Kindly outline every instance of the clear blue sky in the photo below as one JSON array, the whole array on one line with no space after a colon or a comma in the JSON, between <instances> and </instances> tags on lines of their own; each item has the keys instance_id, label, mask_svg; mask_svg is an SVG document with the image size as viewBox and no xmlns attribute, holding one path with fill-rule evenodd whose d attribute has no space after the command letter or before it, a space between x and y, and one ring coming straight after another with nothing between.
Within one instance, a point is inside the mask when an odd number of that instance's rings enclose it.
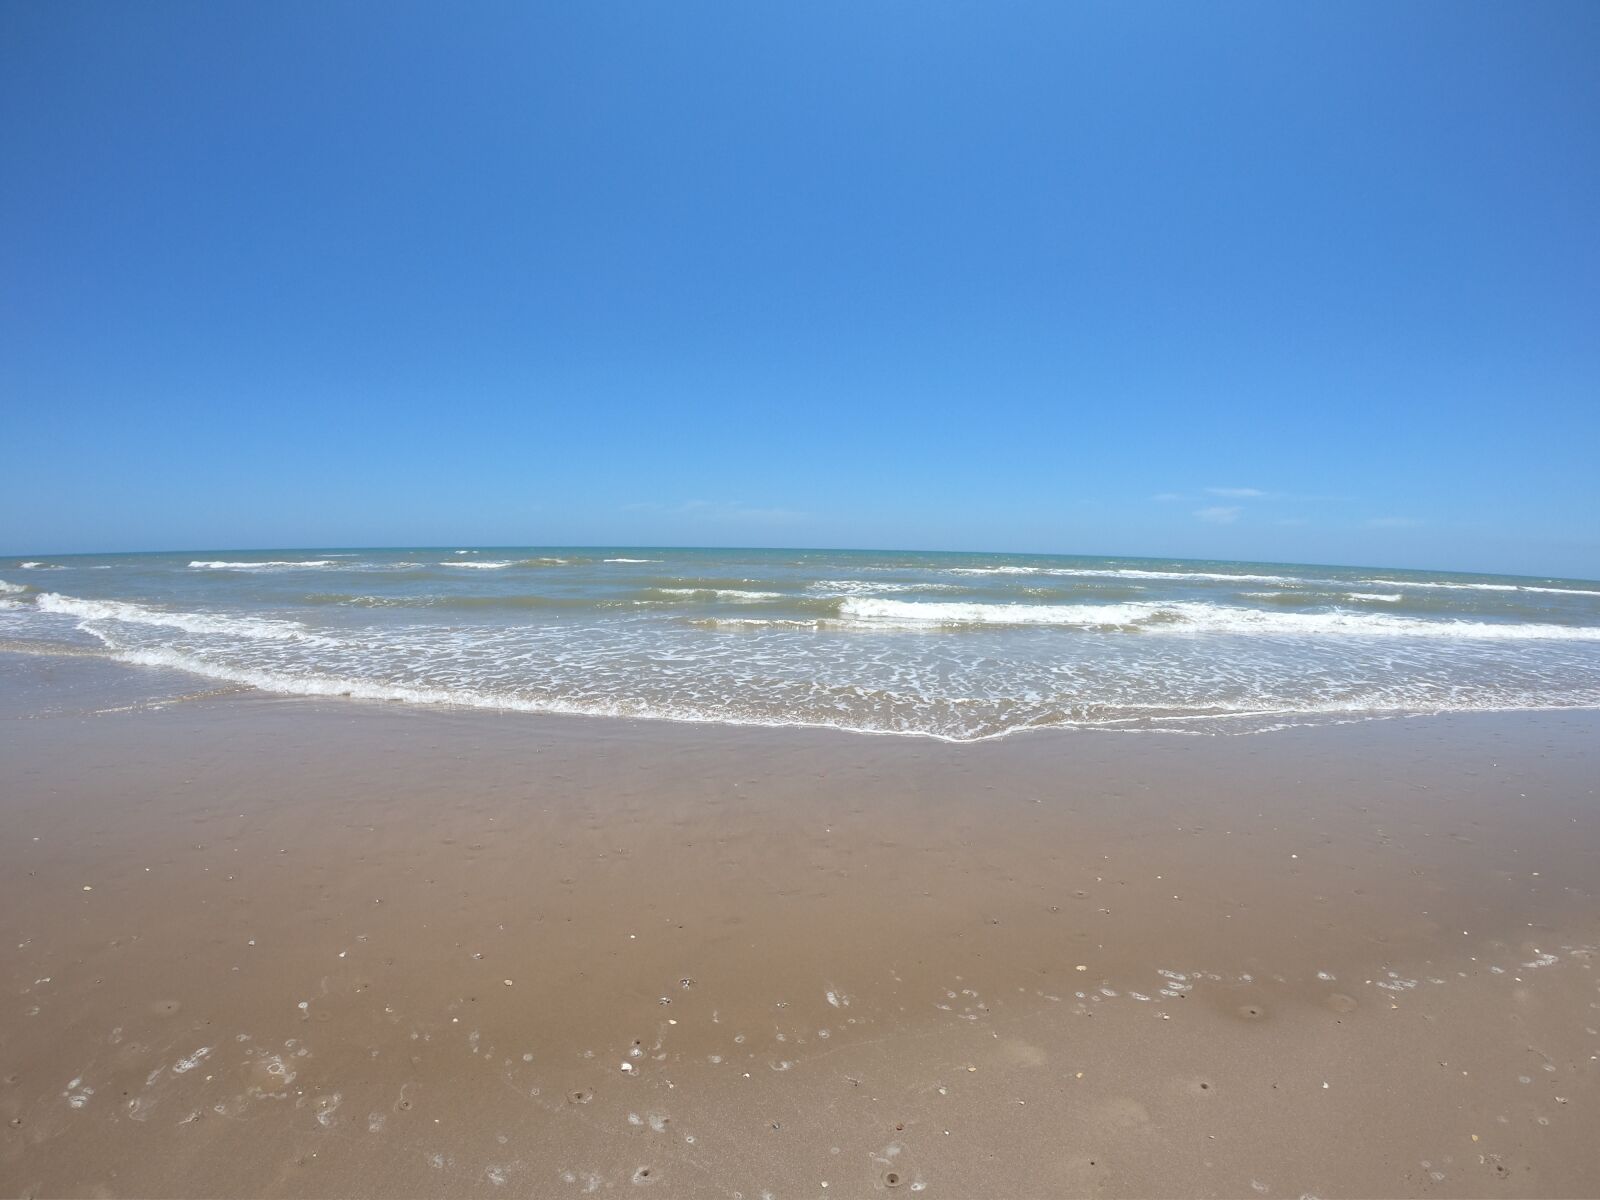
<instances>
[{"instance_id":1,"label":"clear blue sky","mask_svg":"<svg viewBox=\"0 0 1600 1200\"><path fill-rule=\"evenodd\" d=\"M1600 4L718 4L70 3L6 0L0 17L0 552L393 544L711 544L1003 549L1396 564L1600 576Z\"/></svg>"}]
</instances>

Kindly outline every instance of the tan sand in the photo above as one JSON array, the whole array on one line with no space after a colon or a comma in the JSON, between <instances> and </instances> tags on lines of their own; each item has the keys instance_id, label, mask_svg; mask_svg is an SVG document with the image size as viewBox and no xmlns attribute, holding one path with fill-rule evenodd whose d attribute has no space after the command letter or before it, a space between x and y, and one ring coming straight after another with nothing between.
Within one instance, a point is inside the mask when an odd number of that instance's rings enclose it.
<instances>
[{"instance_id":1,"label":"tan sand","mask_svg":"<svg viewBox=\"0 0 1600 1200\"><path fill-rule=\"evenodd\" d=\"M71 690L52 716L0 720L4 834L0 841L0 1190L7 1195L581 1195L591 1191L720 1196L1573 1196L1600 1195L1600 900L1600 716L1588 712L1425 718L1232 737L1047 733L976 745L840 734L450 712L240 695L90 716Z\"/></svg>"}]
</instances>

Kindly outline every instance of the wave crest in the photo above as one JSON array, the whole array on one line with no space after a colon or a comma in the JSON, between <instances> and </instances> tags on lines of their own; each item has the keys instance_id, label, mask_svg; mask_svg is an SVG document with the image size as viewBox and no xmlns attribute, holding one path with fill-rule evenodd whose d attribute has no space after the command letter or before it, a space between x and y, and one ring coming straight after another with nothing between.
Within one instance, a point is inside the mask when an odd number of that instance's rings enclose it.
<instances>
[{"instance_id":1,"label":"wave crest","mask_svg":"<svg viewBox=\"0 0 1600 1200\"><path fill-rule=\"evenodd\" d=\"M1203 632L1305 636L1350 636L1413 637L1483 640L1600 640L1600 627L1497 623L1457 619L1427 620L1337 609L1319 613L1284 612L1193 602L1135 602L1093 605L968 604L852 598L841 603L842 616L885 624L908 623L919 625L1041 625L1088 628L1128 627L1143 632L1199 633Z\"/></svg>"},{"instance_id":2,"label":"wave crest","mask_svg":"<svg viewBox=\"0 0 1600 1200\"><path fill-rule=\"evenodd\" d=\"M225 635L253 639L307 641L320 641L297 623L260 617L231 617L222 615L163 610L125 601L89 600L48 592L39 594L34 605L40 611L78 617L83 622L109 622L171 628L193 633Z\"/></svg>"}]
</instances>

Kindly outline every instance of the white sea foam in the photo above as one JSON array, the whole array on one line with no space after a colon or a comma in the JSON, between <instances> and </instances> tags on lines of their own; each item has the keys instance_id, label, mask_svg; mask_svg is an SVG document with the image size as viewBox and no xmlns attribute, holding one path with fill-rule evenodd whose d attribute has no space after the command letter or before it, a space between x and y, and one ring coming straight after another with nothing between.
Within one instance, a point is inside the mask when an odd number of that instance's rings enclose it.
<instances>
[{"instance_id":1,"label":"white sea foam","mask_svg":"<svg viewBox=\"0 0 1600 1200\"><path fill-rule=\"evenodd\" d=\"M820 580L806 588L809 593L830 597L873 595L895 593L952 590L963 590L964 585L933 583L899 583L864 580Z\"/></svg>"},{"instance_id":2,"label":"white sea foam","mask_svg":"<svg viewBox=\"0 0 1600 1200\"><path fill-rule=\"evenodd\" d=\"M292 673L220 663L169 647L115 651L113 658L130 664L172 668L277 693L313 697L336 697L537 713L695 720L709 719L693 711L677 712L667 705L653 706L639 701L550 697L531 698L478 686L436 686L404 684L351 676ZM766 723L741 721L730 716L727 723Z\"/></svg>"},{"instance_id":3,"label":"white sea foam","mask_svg":"<svg viewBox=\"0 0 1600 1200\"><path fill-rule=\"evenodd\" d=\"M1600 596L1600 590L1515 584L1464 582L1416 581L1374 578L1355 581L1366 585L1392 587L1507 592L1519 592L1591 597Z\"/></svg>"},{"instance_id":4,"label":"white sea foam","mask_svg":"<svg viewBox=\"0 0 1600 1200\"><path fill-rule=\"evenodd\" d=\"M814 630L845 627L850 623L820 619L796 619L792 618L778 619L738 617L723 617L698 619L687 622L696 628L713 629L725 628Z\"/></svg>"},{"instance_id":5,"label":"white sea foam","mask_svg":"<svg viewBox=\"0 0 1600 1200\"><path fill-rule=\"evenodd\" d=\"M517 560L460 560L439 562L438 566L447 567L484 569L501 569L514 566L527 567L565 565L572 561L564 558L546 556Z\"/></svg>"},{"instance_id":6,"label":"white sea foam","mask_svg":"<svg viewBox=\"0 0 1600 1200\"><path fill-rule=\"evenodd\" d=\"M172 668L282 694L316 697L335 697L538 713L624 717L740 725L841 728L859 733L924 736L955 742L982 741L1041 726L1031 722L997 721L978 710L954 722L926 720L931 714L906 713L884 722L879 714L854 714L833 707L759 711L702 699L647 698L637 694L523 695L484 683L407 683L339 673L276 670L271 667L224 663L169 647L117 651L112 657L130 664ZM1238 732L1285 727L1290 723L1259 725L1261 718L1294 715L1324 718L1355 714L1364 717L1423 711L1491 711L1509 709L1558 709L1566 706L1538 696L1385 697L1380 691L1365 698L1319 698L1251 704L1178 701L1154 704L1131 699L1110 705L1110 711L1063 715L1045 725L1111 728L1173 728L1160 722L1248 722ZM1592 697L1582 708L1600 704Z\"/></svg>"},{"instance_id":7,"label":"white sea foam","mask_svg":"<svg viewBox=\"0 0 1600 1200\"><path fill-rule=\"evenodd\" d=\"M759 601L784 598L784 593L752 590L675 587L664 587L656 590L662 593L687 596L712 596L716 598L737 601Z\"/></svg>"},{"instance_id":8,"label":"white sea foam","mask_svg":"<svg viewBox=\"0 0 1600 1200\"><path fill-rule=\"evenodd\" d=\"M1291 576L1202 572L1171 572L1130 569L1120 569L1105 573L1120 578L1144 579L1151 580L1225 582L1273 583L1284 585L1293 585L1309 582L1303 578ZM1063 570L1054 573L1080 575L1093 575L1097 573L1089 570Z\"/></svg>"},{"instance_id":9,"label":"white sea foam","mask_svg":"<svg viewBox=\"0 0 1600 1200\"><path fill-rule=\"evenodd\" d=\"M843 600L840 609L841 616L871 622L958 625L1027 625L1126 626L1151 616L1154 606L1148 604L1052 605L901 601L863 597L850 597Z\"/></svg>"},{"instance_id":10,"label":"white sea foam","mask_svg":"<svg viewBox=\"0 0 1600 1200\"><path fill-rule=\"evenodd\" d=\"M1125 568L1111 568L1097 569L1002 565L993 567L973 568L950 568L950 573L978 575L1040 575L1070 577L1138 579L1176 581L1273 583L1287 585L1309 582L1298 577L1268 575L1203 572L1172 572Z\"/></svg>"},{"instance_id":11,"label":"white sea foam","mask_svg":"<svg viewBox=\"0 0 1600 1200\"><path fill-rule=\"evenodd\" d=\"M800 712L759 714L720 704L678 703L635 696L527 696L480 685L453 686L400 683L349 675L295 673L221 663L169 647L115 651L112 657L127 664L175 669L280 694L314 697L332 697L545 714L610 717L787 728L834 728L865 734L923 736L952 743L984 739L1016 731L1012 728L984 732L963 730L947 731L910 725L884 728L850 721L843 712L811 713Z\"/></svg>"},{"instance_id":12,"label":"white sea foam","mask_svg":"<svg viewBox=\"0 0 1600 1200\"><path fill-rule=\"evenodd\" d=\"M187 565L193 569L222 570L276 570L331 567L337 565L333 560L316 560L226 561L214 560L210 561L200 560L192 561Z\"/></svg>"},{"instance_id":13,"label":"white sea foam","mask_svg":"<svg viewBox=\"0 0 1600 1200\"><path fill-rule=\"evenodd\" d=\"M329 574L267 575L300 567L289 560L239 561L243 574L215 576L176 557L151 559L130 577L151 589L118 596L118 572L99 572L69 597L0 582L0 646L49 653L108 653L120 661L170 667L279 692L523 710L768 725L821 725L882 734L919 734L966 742L1029 727L1178 728L1247 732L1276 723L1471 709L1600 707L1600 614L1574 625L1579 603L1551 595L1495 596L1518 583L1428 595L1427 612L1401 606L1422 596L1402 581L1363 586L1357 572L1288 568L1261 585L1235 583L1259 568L1206 563L1165 582L1115 562L948 574L896 558L881 567L870 560L811 554L758 571L743 555L705 567L707 578L644 580L673 586L621 597L594 552L573 556L557 575L575 590L554 598L494 595L512 580L543 577L539 559L481 561L483 552L449 562L512 575L456 580L445 598L435 564L400 564L401 549L336 560L339 571L377 572L384 585L354 610L317 591Z\"/></svg>"},{"instance_id":14,"label":"white sea foam","mask_svg":"<svg viewBox=\"0 0 1600 1200\"><path fill-rule=\"evenodd\" d=\"M75 616L85 623L107 622L171 628L199 634L212 634L255 639L306 641L317 640L297 623L260 617L234 617L225 615L161 610L130 602L80 599L55 593L42 593L37 597L36 606L39 611Z\"/></svg>"},{"instance_id":15,"label":"white sea foam","mask_svg":"<svg viewBox=\"0 0 1600 1200\"><path fill-rule=\"evenodd\" d=\"M1048 569L1034 566L1005 565L990 567L956 568L948 568L946 573L962 575L996 575L1000 576L1021 575L1034 575L1043 573Z\"/></svg>"},{"instance_id":16,"label":"white sea foam","mask_svg":"<svg viewBox=\"0 0 1600 1200\"><path fill-rule=\"evenodd\" d=\"M1497 623L1451 619L1427 620L1337 609L1320 613L1280 612L1194 602L1138 602L1092 605L969 604L850 598L841 603L842 616L873 622L957 625L1048 625L1090 628L1131 627L1150 633L1249 633L1273 635L1410 637L1482 640L1600 640L1600 627Z\"/></svg>"}]
</instances>

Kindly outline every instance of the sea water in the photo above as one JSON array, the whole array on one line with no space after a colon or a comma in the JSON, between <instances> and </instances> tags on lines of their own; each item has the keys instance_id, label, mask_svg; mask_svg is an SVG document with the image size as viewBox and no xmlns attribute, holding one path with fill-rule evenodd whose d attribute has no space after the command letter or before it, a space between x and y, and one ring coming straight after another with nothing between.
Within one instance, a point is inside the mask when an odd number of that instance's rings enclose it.
<instances>
[{"instance_id":1,"label":"sea water","mask_svg":"<svg viewBox=\"0 0 1600 1200\"><path fill-rule=\"evenodd\" d=\"M972 740L1043 726L1248 732L1313 721L1446 711L1600 706L1600 582L1326 566L960 553L630 548L447 548L165 553L0 560L0 650L97 656L280 693L527 711L844 729Z\"/></svg>"}]
</instances>

